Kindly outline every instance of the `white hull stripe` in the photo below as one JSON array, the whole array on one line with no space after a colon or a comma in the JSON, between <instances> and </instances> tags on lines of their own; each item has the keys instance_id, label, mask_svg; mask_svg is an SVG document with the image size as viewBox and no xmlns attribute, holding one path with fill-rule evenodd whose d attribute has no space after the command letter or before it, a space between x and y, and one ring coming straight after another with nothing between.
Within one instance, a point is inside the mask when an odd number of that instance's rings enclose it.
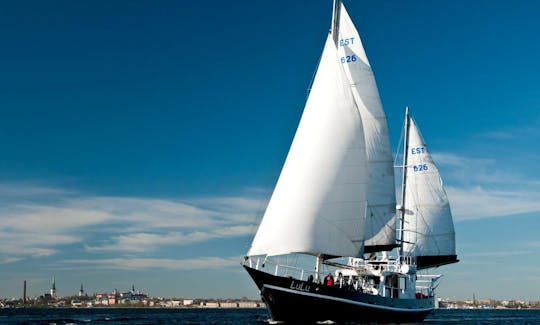
<instances>
[{"instance_id":1,"label":"white hull stripe","mask_svg":"<svg viewBox=\"0 0 540 325\"><path fill-rule=\"evenodd\" d=\"M373 304L370 304L351 300L342 298L311 293L307 292L303 292L286 288L279 287L277 286L264 284L263 287L267 287L267 288L290 293L295 294L303 295L321 299L333 300L335 301L357 305L369 308L373 308L377 309L394 311L405 312L412 312L410 313L419 312L427 312L432 310L435 308L428 308L410 309L394 307L390 307Z\"/></svg>"}]
</instances>

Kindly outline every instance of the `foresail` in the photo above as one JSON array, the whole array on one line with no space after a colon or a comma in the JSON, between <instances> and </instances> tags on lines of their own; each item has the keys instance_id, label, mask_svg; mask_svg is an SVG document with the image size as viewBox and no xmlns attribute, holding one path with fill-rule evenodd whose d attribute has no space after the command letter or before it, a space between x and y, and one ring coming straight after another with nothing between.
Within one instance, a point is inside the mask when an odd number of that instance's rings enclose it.
<instances>
[{"instance_id":1,"label":"foresail","mask_svg":"<svg viewBox=\"0 0 540 325\"><path fill-rule=\"evenodd\" d=\"M449 202L437 168L413 119L409 117L409 133L407 150L405 196L405 212L403 236L403 248L405 256L416 256L419 269L456 262L457 260L455 249L455 234Z\"/></svg>"},{"instance_id":2,"label":"foresail","mask_svg":"<svg viewBox=\"0 0 540 325\"><path fill-rule=\"evenodd\" d=\"M362 124L350 87L337 55L336 48L330 35L326 42L319 66L300 122L278 181L250 249L247 255L277 255L293 253L303 253L328 256L360 256L363 252L364 230L364 215L366 207L366 190L367 180L366 157Z\"/></svg>"},{"instance_id":3,"label":"foresail","mask_svg":"<svg viewBox=\"0 0 540 325\"><path fill-rule=\"evenodd\" d=\"M367 199L368 203L366 216L365 237L366 252L392 249L396 242L395 217L396 200L393 161L386 118L379 95L375 79L359 35L344 6L341 4L338 44L338 55L343 66L351 87L352 93L361 116L365 139L369 174Z\"/></svg>"}]
</instances>

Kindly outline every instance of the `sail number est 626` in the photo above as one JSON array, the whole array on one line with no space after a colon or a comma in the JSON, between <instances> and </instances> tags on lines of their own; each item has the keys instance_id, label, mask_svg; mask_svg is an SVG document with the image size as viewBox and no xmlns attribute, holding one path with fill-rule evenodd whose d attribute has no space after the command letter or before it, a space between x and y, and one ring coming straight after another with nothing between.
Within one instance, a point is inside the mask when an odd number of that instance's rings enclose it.
<instances>
[{"instance_id":1,"label":"sail number est 626","mask_svg":"<svg viewBox=\"0 0 540 325\"><path fill-rule=\"evenodd\" d=\"M357 59L356 55L352 54L354 55L350 55L344 56L340 58L341 62L341 63L356 62L357 60Z\"/></svg>"},{"instance_id":2,"label":"sail number est 626","mask_svg":"<svg viewBox=\"0 0 540 325\"><path fill-rule=\"evenodd\" d=\"M341 39L339 41L339 46L345 46L352 45L354 42L354 37L349 38Z\"/></svg>"},{"instance_id":3,"label":"sail number est 626","mask_svg":"<svg viewBox=\"0 0 540 325\"><path fill-rule=\"evenodd\" d=\"M427 152L426 148L424 147L414 147L412 148L411 149L411 154L422 154Z\"/></svg>"},{"instance_id":4,"label":"sail number est 626","mask_svg":"<svg viewBox=\"0 0 540 325\"><path fill-rule=\"evenodd\" d=\"M428 169L428 168L427 164L422 164L418 165L413 165L412 168L413 166L413 171L416 172L427 171Z\"/></svg>"},{"instance_id":5,"label":"sail number est 626","mask_svg":"<svg viewBox=\"0 0 540 325\"><path fill-rule=\"evenodd\" d=\"M357 58L356 55L353 54L351 55L344 56L340 58L341 63L357 62ZM351 38L344 38L339 40L339 46L346 46L354 44L354 37L349 37Z\"/></svg>"}]
</instances>

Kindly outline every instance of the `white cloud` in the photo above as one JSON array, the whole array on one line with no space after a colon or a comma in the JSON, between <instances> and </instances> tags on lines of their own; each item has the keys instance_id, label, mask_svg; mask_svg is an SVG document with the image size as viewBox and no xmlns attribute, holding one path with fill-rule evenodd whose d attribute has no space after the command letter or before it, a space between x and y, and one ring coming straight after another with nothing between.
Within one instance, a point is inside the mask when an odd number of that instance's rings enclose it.
<instances>
[{"instance_id":1,"label":"white cloud","mask_svg":"<svg viewBox=\"0 0 540 325\"><path fill-rule=\"evenodd\" d=\"M16 182L14 183L0 183L0 196L4 198L7 197L14 198L12 197L25 198L45 198L61 196L66 196L76 194L76 192L65 189L57 188L39 184L24 182Z\"/></svg>"},{"instance_id":2,"label":"white cloud","mask_svg":"<svg viewBox=\"0 0 540 325\"><path fill-rule=\"evenodd\" d=\"M540 241L532 241L534 242L530 242L526 243L526 246L531 247L540 247Z\"/></svg>"},{"instance_id":3,"label":"white cloud","mask_svg":"<svg viewBox=\"0 0 540 325\"><path fill-rule=\"evenodd\" d=\"M11 193L3 198L3 203L0 207L0 262L18 261L23 258L51 256L61 251L65 245L79 245L86 252L104 252L131 253L155 250L164 245L186 245L218 238L230 238L247 235L253 232L255 228L253 224L261 199L249 197L223 197L179 199L157 199L102 196L89 196L82 193L48 187L25 185L16 183L11 190L9 184L0 184L0 193Z\"/></svg>"},{"instance_id":4,"label":"white cloud","mask_svg":"<svg viewBox=\"0 0 540 325\"><path fill-rule=\"evenodd\" d=\"M14 263L23 260L23 258L9 257L10 258L6 258L0 259L0 264L5 264Z\"/></svg>"},{"instance_id":5,"label":"white cloud","mask_svg":"<svg viewBox=\"0 0 540 325\"><path fill-rule=\"evenodd\" d=\"M158 269L181 270L212 269L221 269L229 267L239 267L242 258L239 255L234 257L225 258L217 257L205 257L193 259L170 259L148 258L118 258L91 260L92 259L83 259L67 260L62 263L68 264L79 265L84 264L87 269L91 268L100 269L125 270Z\"/></svg>"},{"instance_id":6,"label":"white cloud","mask_svg":"<svg viewBox=\"0 0 540 325\"><path fill-rule=\"evenodd\" d=\"M486 166L491 166L495 165L496 161L495 159L487 158L475 158L459 156L455 154L449 153L433 153L432 156L438 165L447 165L461 168L465 167L469 168L473 168L481 166L483 169Z\"/></svg>"},{"instance_id":7,"label":"white cloud","mask_svg":"<svg viewBox=\"0 0 540 325\"><path fill-rule=\"evenodd\" d=\"M511 256L522 255L526 255L534 253L532 250L520 250L518 251L497 251L487 252L471 253L463 254L463 256L468 257L502 257Z\"/></svg>"},{"instance_id":8,"label":"white cloud","mask_svg":"<svg viewBox=\"0 0 540 325\"><path fill-rule=\"evenodd\" d=\"M432 155L436 163L440 167L441 173L449 198L455 221L474 219L488 218L540 212L540 180L529 175L520 175L519 171L502 169L497 160L488 158L465 157L449 153L441 153Z\"/></svg>"},{"instance_id":9,"label":"white cloud","mask_svg":"<svg viewBox=\"0 0 540 325\"><path fill-rule=\"evenodd\" d=\"M540 192L535 192L515 190L500 191L496 190L489 190L481 187L469 188L448 187L447 191L451 205L455 221L464 220L497 217L540 212Z\"/></svg>"},{"instance_id":10,"label":"white cloud","mask_svg":"<svg viewBox=\"0 0 540 325\"><path fill-rule=\"evenodd\" d=\"M531 186L540 186L540 180L518 174L515 170L505 170L501 168L500 164L496 159L490 158L465 157L450 153L437 153L432 155L435 162L440 168L442 176L446 183L457 184L462 187L478 187L505 188L518 186L523 187L524 185Z\"/></svg>"},{"instance_id":11,"label":"white cloud","mask_svg":"<svg viewBox=\"0 0 540 325\"><path fill-rule=\"evenodd\" d=\"M477 135L478 137L487 139L492 140L514 140L523 139L540 138L540 123L537 121L530 121L529 125L523 126L515 126L483 133Z\"/></svg>"},{"instance_id":12,"label":"white cloud","mask_svg":"<svg viewBox=\"0 0 540 325\"><path fill-rule=\"evenodd\" d=\"M37 229L41 233L45 234L66 232L70 230L87 226L99 224L109 220L114 216L107 211L85 209L81 207L73 207L69 206L28 205L15 205L11 207L11 211L2 212L1 218L2 222L1 229L9 229L13 231L28 232L35 232Z\"/></svg>"},{"instance_id":13,"label":"white cloud","mask_svg":"<svg viewBox=\"0 0 540 325\"><path fill-rule=\"evenodd\" d=\"M513 139L517 137L517 134L513 132L509 131L490 131L492 132L488 132L478 135L483 138L499 140L502 139Z\"/></svg>"},{"instance_id":14,"label":"white cloud","mask_svg":"<svg viewBox=\"0 0 540 325\"><path fill-rule=\"evenodd\" d=\"M255 225L248 225L246 226L237 226L221 228L210 231L196 231L184 234L179 232L159 233L135 233L116 237L109 243L99 246L86 246L85 249L90 252L109 251L142 252L146 252L155 250L162 246L169 245L188 245L194 243L206 241L211 239L233 237L253 234L255 229Z\"/></svg>"}]
</instances>

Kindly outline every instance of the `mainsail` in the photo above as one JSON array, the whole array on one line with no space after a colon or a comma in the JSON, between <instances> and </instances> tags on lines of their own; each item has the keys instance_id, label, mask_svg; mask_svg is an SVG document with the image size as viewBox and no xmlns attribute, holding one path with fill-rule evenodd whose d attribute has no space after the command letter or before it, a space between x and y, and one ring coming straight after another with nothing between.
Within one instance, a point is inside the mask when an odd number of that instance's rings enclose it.
<instances>
[{"instance_id":1,"label":"mainsail","mask_svg":"<svg viewBox=\"0 0 540 325\"><path fill-rule=\"evenodd\" d=\"M337 53L336 47L330 34L326 42L317 72L298 127L280 176L254 239L247 255L277 255L293 253L305 253L324 257L333 256L362 256L364 241L364 225L366 206L366 190L368 179L366 163L366 151L362 121L348 81Z\"/></svg>"},{"instance_id":2,"label":"mainsail","mask_svg":"<svg viewBox=\"0 0 540 325\"><path fill-rule=\"evenodd\" d=\"M339 19L339 24L335 23L333 32L340 36L335 39L338 50L338 55L342 63L353 94L354 99L361 116L365 140L369 178L368 179L367 208L365 226L365 251L369 252L393 249L396 243L395 212L396 201L393 160L390 144L386 116L382 106L374 75L364 49L359 34L345 8L341 3L339 15L333 19ZM335 1L338 5L341 1Z\"/></svg>"},{"instance_id":3,"label":"mainsail","mask_svg":"<svg viewBox=\"0 0 540 325\"><path fill-rule=\"evenodd\" d=\"M403 256L416 256L417 266L420 269L457 262L457 257L455 251L455 235L451 212L447 196L445 191L437 168L413 119L407 113L406 120L407 136L405 166L406 166L404 207L403 242Z\"/></svg>"}]
</instances>

